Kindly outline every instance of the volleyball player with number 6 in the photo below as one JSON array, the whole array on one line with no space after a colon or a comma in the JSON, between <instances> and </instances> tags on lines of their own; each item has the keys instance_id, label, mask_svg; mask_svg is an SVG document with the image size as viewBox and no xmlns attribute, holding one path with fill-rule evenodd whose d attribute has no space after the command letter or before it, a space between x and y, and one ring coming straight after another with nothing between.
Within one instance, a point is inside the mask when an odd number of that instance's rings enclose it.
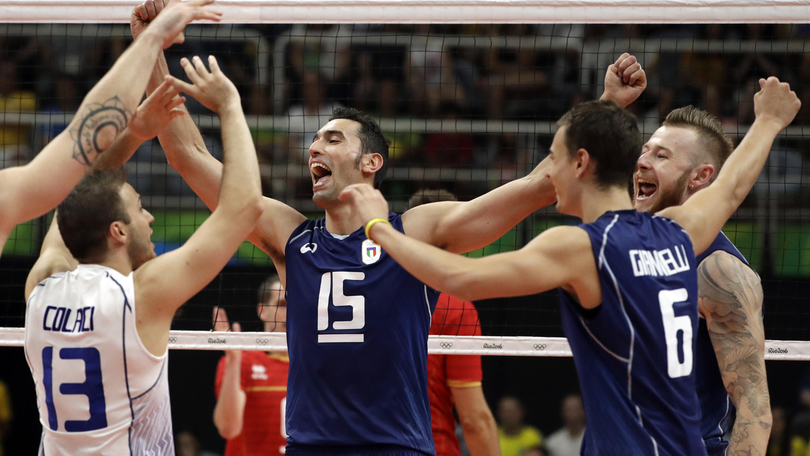
<instances>
[{"instance_id":1,"label":"volleyball player with number 6","mask_svg":"<svg viewBox=\"0 0 810 456\"><path fill-rule=\"evenodd\" d=\"M754 96L756 120L713 184L694 195L681 206L670 207L654 215L636 211L627 191L642 144L635 118L613 103L597 102L582 103L563 116L551 147L552 166L549 176L557 192L557 211L583 219L583 225L550 228L520 250L477 259L459 257L394 231L384 218L388 205L380 193L367 185L350 185L341 194L341 199L352 204L357 222L364 224L367 235L405 268L428 285L467 300L536 294L559 286L563 327L574 354L588 420L581 454L608 454L705 455L693 365L698 320L696 255L711 245L721 228L750 191L765 162L776 135L793 120L801 104L788 85L773 77L759 82L762 90Z\"/></svg>"},{"instance_id":2,"label":"volleyball player with number 6","mask_svg":"<svg viewBox=\"0 0 810 456\"><path fill-rule=\"evenodd\" d=\"M25 351L36 385L37 400L44 431L40 451L41 455L173 455L174 451L168 383L167 349L170 326L177 309L210 282L231 258L262 213L258 163L237 90L210 57L210 74L197 58L198 66L186 70L194 85L167 77L174 91L184 91L220 115L225 160L219 206L182 247L156 258L150 238L153 216L141 206L140 197L127 182L123 170L95 172L82 179L58 208L56 219L44 241L42 251L26 282L26 320Z\"/></svg>"}]
</instances>

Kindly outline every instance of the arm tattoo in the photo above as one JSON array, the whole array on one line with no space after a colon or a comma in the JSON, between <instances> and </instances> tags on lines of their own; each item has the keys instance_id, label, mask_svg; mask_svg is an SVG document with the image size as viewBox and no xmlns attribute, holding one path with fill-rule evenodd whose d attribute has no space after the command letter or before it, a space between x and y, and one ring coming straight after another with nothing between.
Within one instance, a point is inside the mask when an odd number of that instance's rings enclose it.
<instances>
[{"instance_id":1,"label":"arm tattoo","mask_svg":"<svg viewBox=\"0 0 810 456\"><path fill-rule=\"evenodd\" d=\"M88 103L81 113L77 114L78 119L72 122L70 130L71 137L74 141L73 158L83 164L88 166L92 164L98 154L104 151L109 144L99 145L99 135L103 133L107 136L110 132L114 133L113 138L125 129L133 113L127 109L118 97L114 96L100 104L96 103Z\"/></svg>"},{"instance_id":2,"label":"arm tattoo","mask_svg":"<svg viewBox=\"0 0 810 456\"><path fill-rule=\"evenodd\" d=\"M715 253L698 265L699 302L707 323L708 330L726 388L738 411L738 418L732 431L729 455L765 454L770 426L770 403L764 359L764 330L762 316L762 289L758 276L747 266L727 253Z\"/></svg>"}]
</instances>

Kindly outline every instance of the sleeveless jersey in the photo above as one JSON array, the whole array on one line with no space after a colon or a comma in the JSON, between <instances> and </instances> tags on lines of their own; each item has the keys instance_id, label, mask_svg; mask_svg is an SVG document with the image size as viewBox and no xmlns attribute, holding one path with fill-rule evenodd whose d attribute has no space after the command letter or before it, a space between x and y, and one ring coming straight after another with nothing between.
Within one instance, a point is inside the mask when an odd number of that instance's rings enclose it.
<instances>
[{"instance_id":1,"label":"sleeveless jersey","mask_svg":"<svg viewBox=\"0 0 810 456\"><path fill-rule=\"evenodd\" d=\"M283 420L285 409L289 360L286 355L256 351L243 351L240 369L240 377L241 389L247 394L243 415L243 431L236 437L226 441L224 456L271 455L285 454L286 432ZM215 383L215 395L219 397L225 371L225 355L218 364Z\"/></svg>"},{"instance_id":2,"label":"sleeveless jersey","mask_svg":"<svg viewBox=\"0 0 810 456\"><path fill-rule=\"evenodd\" d=\"M573 351L588 421L581 450L583 455L707 455L700 433L700 418L693 367L694 339L698 324L697 281L693 248L688 235L672 220L632 210L606 213L593 223L579 225L589 234L601 286L603 303L595 309L585 310L564 291L560 291L563 328Z\"/></svg>"},{"instance_id":3,"label":"sleeveless jersey","mask_svg":"<svg viewBox=\"0 0 810 456\"><path fill-rule=\"evenodd\" d=\"M697 390L702 415L701 422L701 428L708 453L712 456L721 456L726 454L728 442L725 438L729 419L735 408L728 395L719 368L718 361L708 331L705 319L701 318L699 324L695 357L695 366ZM698 265L714 252L723 251L733 255L745 264L749 265L744 257L721 231L709 248L696 258Z\"/></svg>"},{"instance_id":4,"label":"sleeveless jersey","mask_svg":"<svg viewBox=\"0 0 810 456\"><path fill-rule=\"evenodd\" d=\"M98 265L79 265L76 270L54 275L40 282L30 295L26 311L25 353L35 384L40 419L43 429L39 455L174 455L174 447L167 375L167 356L153 356L143 345L137 333L133 275L125 276L110 268Z\"/></svg>"},{"instance_id":5,"label":"sleeveless jersey","mask_svg":"<svg viewBox=\"0 0 810 456\"><path fill-rule=\"evenodd\" d=\"M409 274L377 245L366 239L362 228L345 237L337 238L326 231L325 219L307 221L294 230L286 247L287 336L290 362L287 401L288 454L318 454L336 450L355 454L395 452L434 454L427 384L427 342L432 314L439 294ZM401 216L391 213L388 219L397 230L403 231Z\"/></svg>"}]
</instances>

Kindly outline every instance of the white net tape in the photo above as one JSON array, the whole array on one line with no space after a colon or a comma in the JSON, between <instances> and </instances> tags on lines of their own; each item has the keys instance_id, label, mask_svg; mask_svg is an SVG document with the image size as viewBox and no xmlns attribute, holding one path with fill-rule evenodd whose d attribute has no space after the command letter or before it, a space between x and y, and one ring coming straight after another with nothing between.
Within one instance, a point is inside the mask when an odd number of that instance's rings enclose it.
<instances>
[{"instance_id":1,"label":"white net tape","mask_svg":"<svg viewBox=\"0 0 810 456\"><path fill-rule=\"evenodd\" d=\"M583 0L574 2L563 0L297 0L218 0L219 8L224 12L223 21L233 23L579 23L797 23L810 20L810 4L804 0ZM139 4L140 0L4 0L0 5L0 20L4 22L57 22L90 23L127 22L133 6Z\"/></svg>"},{"instance_id":2,"label":"white net tape","mask_svg":"<svg viewBox=\"0 0 810 456\"><path fill-rule=\"evenodd\" d=\"M429 336L428 348L429 354L480 355L558 357L569 357L573 355L566 339L557 337L497 337L475 336ZM171 331L169 338L169 349L206 350L220 350L229 349L271 351L287 351L286 334L277 332L251 332ZM810 361L810 341L796 341L766 340L765 345L765 360ZM0 346L24 346L24 328L0 328Z\"/></svg>"}]
</instances>

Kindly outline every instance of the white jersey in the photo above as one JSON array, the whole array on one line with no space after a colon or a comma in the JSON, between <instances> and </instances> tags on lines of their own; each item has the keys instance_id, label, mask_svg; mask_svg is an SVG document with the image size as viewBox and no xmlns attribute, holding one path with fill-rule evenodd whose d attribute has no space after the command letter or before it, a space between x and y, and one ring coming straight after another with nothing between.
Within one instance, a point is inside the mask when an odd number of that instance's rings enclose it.
<instances>
[{"instance_id":1,"label":"white jersey","mask_svg":"<svg viewBox=\"0 0 810 456\"><path fill-rule=\"evenodd\" d=\"M174 455L174 450L167 373L168 355L154 356L144 347L137 333L133 275L125 276L110 268L98 265L79 265L76 270L54 275L40 282L30 295L26 311L25 353L35 382L40 421L43 427L40 455Z\"/></svg>"}]
</instances>

